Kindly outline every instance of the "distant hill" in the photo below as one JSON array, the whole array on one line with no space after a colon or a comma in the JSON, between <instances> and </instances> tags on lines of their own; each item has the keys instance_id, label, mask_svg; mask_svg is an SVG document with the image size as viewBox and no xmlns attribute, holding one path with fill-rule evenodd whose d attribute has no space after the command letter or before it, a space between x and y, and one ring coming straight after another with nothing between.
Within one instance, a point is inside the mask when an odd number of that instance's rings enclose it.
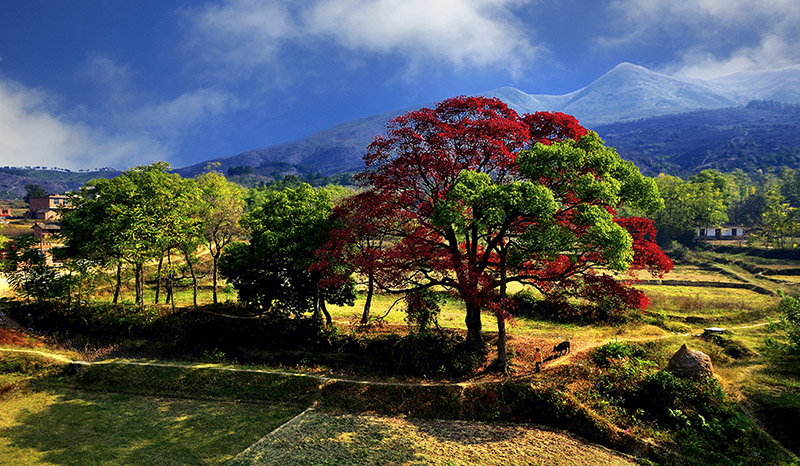
<instances>
[{"instance_id":1,"label":"distant hill","mask_svg":"<svg viewBox=\"0 0 800 466\"><path fill-rule=\"evenodd\" d=\"M748 157L746 166L760 167L772 160L793 166L793 148L800 145L800 135L783 134L778 137L782 144L771 143L759 137L758 150L748 144L746 134L737 133L737 125L752 125L751 117L757 109L744 107L751 100L772 100L786 104L800 104L800 65L776 70L744 72L712 80L684 79L667 76L630 63L622 63L582 89L562 95L528 94L517 89L506 87L482 94L499 98L520 113L540 111L559 111L575 115L584 126L606 134L610 144L624 146L621 153L637 160L651 171L666 170L692 170L710 165L722 167L738 166L737 156ZM329 175L363 168L362 156L375 135L384 133L386 123L390 118L408 112L409 108L367 117L333 127L297 141L253 150L192 165L176 170L184 176L193 176L203 171L209 162L218 162L222 172L237 166L252 167L256 174L298 174L314 172ZM691 116L649 122L652 137L646 138L635 126L656 117L719 110L719 114L704 116L714 122L714 129L707 134L714 140L705 140L703 130L692 134L688 127L683 134L696 148L681 146L666 129L654 126L675 124L682 128L680 121ZM722 156L704 154L702 147L716 147L725 139L733 145ZM764 131L768 125L756 126ZM736 106L746 110L737 113ZM770 121L774 121L781 117L775 115ZM782 124L794 125L789 120ZM625 126L630 121L634 126Z\"/></svg>"},{"instance_id":2,"label":"distant hill","mask_svg":"<svg viewBox=\"0 0 800 466\"><path fill-rule=\"evenodd\" d=\"M224 174L230 167L243 166L251 166L257 174L267 174L277 171L284 174L299 174L310 171L315 171L327 175L350 171L357 171L363 168L362 158L367 146L377 134L384 134L386 121L411 109L404 109L351 121L314 134L304 139L288 143L248 151L229 157L223 157L209 161L221 164L219 168ZM183 176L193 176L204 171L208 161L175 170Z\"/></svg>"},{"instance_id":3,"label":"distant hill","mask_svg":"<svg viewBox=\"0 0 800 466\"><path fill-rule=\"evenodd\" d=\"M707 168L729 171L739 168L746 171L776 167L800 168L800 106L773 102L755 101L743 107L699 111L599 126L594 128L609 146L616 148L623 158L633 161L646 174L653 176L661 172L680 175L688 175Z\"/></svg>"},{"instance_id":4,"label":"distant hill","mask_svg":"<svg viewBox=\"0 0 800 466\"><path fill-rule=\"evenodd\" d=\"M0 198L9 199L21 199L26 193L25 186L29 184L38 184L49 193L62 193L72 190L76 190L83 186L90 180L100 178L110 178L120 175L120 171L112 169L104 169L93 171L83 171L77 172L73 171L44 169L4 167L0 169Z\"/></svg>"}]
</instances>

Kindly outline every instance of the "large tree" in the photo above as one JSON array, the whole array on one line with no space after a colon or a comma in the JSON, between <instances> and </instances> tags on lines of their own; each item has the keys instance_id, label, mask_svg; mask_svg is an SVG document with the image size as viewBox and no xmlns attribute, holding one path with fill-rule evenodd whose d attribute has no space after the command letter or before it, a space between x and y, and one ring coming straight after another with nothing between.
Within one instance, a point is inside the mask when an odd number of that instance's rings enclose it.
<instances>
[{"instance_id":1,"label":"large tree","mask_svg":"<svg viewBox=\"0 0 800 466\"><path fill-rule=\"evenodd\" d=\"M642 176L632 163L626 162L568 115L541 113L521 117L499 100L479 97L459 97L440 102L435 108L415 110L389 121L387 135L376 137L364 158L367 169L357 177L370 196L362 196L361 212L387 217L376 223L393 244L382 257L381 266L386 285L407 290L441 287L460 297L466 306L467 343L483 348L481 310L501 299L509 282L530 284L548 292L586 276L586 286L572 288L590 298L592 286L608 286L608 279L597 279L596 266L622 271L637 263L633 237L616 218L614 208L627 203L650 213L662 206L654 182Z\"/></svg>"},{"instance_id":2,"label":"large tree","mask_svg":"<svg viewBox=\"0 0 800 466\"><path fill-rule=\"evenodd\" d=\"M679 178L667 175L661 175L656 180L659 191L664 200L664 208L653 215L653 219L658 229L658 243L668 247L672 241L689 242L695 238L697 228L718 226L728 221L727 210L727 201L729 196L720 177L712 175L713 171L707 171L686 181Z\"/></svg>"},{"instance_id":3,"label":"large tree","mask_svg":"<svg viewBox=\"0 0 800 466\"><path fill-rule=\"evenodd\" d=\"M220 262L220 271L236 288L242 301L268 312L299 315L311 310L318 315L324 314L327 323L331 324L331 317L325 305L326 301L333 303L352 302L352 285L345 281L335 288L319 286L323 275L311 269L315 252L324 242L330 226L330 216L333 206L330 195L326 189L315 189L304 182L295 188L267 191L260 205L243 217L242 223L250 232L251 239L249 244L235 243L223 252Z\"/></svg>"}]
</instances>

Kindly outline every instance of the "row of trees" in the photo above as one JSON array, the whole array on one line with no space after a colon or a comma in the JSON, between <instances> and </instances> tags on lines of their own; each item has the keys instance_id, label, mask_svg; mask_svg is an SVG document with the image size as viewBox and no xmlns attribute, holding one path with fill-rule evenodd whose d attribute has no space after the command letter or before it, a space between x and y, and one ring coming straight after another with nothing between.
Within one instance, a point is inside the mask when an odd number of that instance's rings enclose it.
<instances>
[{"instance_id":1,"label":"row of trees","mask_svg":"<svg viewBox=\"0 0 800 466\"><path fill-rule=\"evenodd\" d=\"M213 170L192 179L185 179L171 172L167 163L159 162L151 165L133 168L112 179L98 179L91 182L72 197L74 208L63 212L62 225L69 256L90 260L103 268L113 268L115 272L113 303L117 303L120 297L123 265L130 266L134 272L135 301L138 306L144 305L145 263L158 260L155 303L159 303L162 278L167 277L167 301L171 298L174 278L178 270L173 264L173 254L182 257L193 282L194 305L197 305L197 276L196 269L198 248L203 245L208 251L212 260L213 301L217 302L218 263L224 249L242 234L243 230L239 222L244 211L243 190Z\"/></svg>"},{"instance_id":2,"label":"row of trees","mask_svg":"<svg viewBox=\"0 0 800 466\"><path fill-rule=\"evenodd\" d=\"M414 293L443 288L465 303L468 346L483 348L481 312L490 309L497 319L499 331L498 351L500 367L506 368L505 322L514 310L508 297L508 284L515 282L534 287L559 304L569 297L588 300L607 312L625 313L646 308L647 297L603 271L646 269L658 277L672 268L672 263L655 244L655 232L651 221L643 218L621 218L615 209L625 205L652 214L663 205L654 181L641 175L632 163L622 160L613 149L607 148L595 133L588 131L566 114L542 112L521 117L497 99L459 97L443 101L433 109L414 110L389 122L387 136L377 136L365 155L366 170L357 176L363 191L339 204L333 214L335 223L312 268L327 275L326 285L342 283L355 273L367 279L366 320L373 288Z\"/></svg>"}]
</instances>

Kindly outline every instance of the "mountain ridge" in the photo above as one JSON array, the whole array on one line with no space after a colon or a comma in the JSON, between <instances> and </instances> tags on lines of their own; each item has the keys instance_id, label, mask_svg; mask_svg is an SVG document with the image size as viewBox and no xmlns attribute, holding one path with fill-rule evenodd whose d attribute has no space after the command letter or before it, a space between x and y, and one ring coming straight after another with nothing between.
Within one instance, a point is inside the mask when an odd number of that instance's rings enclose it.
<instances>
[{"instance_id":1,"label":"mountain ridge","mask_svg":"<svg viewBox=\"0 0 800 466\"><path fill-rule=\"evenodd\" d=\"M529 94L513 87L502 87L479 95L500 98L519 113L530 113L538 111L559 111L573 115L585 126L591 129L598 126L689 112L745 106L751 100L771 100L791 104L800 104L800 65L773 70L742 72L710 80L683 78L665 75L625 61L616 66L585 87L563 95ZM275 171L275 163L284 163L305 169L313 169L324 175L363 169L362 157L374 136L385 132L385 125L388 120L420 106L386 112L343 123L295 141L251 150L202 162L177 169L183 176L193 176L204 171L209 162L219 162L223 171L235 166L251 166L256 171Z\"/></svg>"}]
</instances>

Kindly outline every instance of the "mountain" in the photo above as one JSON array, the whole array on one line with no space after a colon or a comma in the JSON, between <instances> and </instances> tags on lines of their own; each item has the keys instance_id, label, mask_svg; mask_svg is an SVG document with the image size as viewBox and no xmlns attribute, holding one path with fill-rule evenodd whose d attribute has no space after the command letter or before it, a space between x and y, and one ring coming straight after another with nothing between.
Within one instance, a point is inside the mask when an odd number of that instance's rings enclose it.
<instances>
[{"instance_id":1,"label":"mountain","mask_svg":"<svg viewBox=\"0 0 800 466\"><path fill-rule=\"evenodd\" d=\"M530 113L538 111L558 111L574 115L585 126L591 129L606 125L691 112L742 107L752 100L770 100L790 104L800 104L800 65L774 70L743 72L711 80L670 77L630 63L622 63L582 89L563 95L529 94L511 87L503 87L481 95L500 98L519 113ZM225 171L232 167L252 167L255 174L263 176L273 176L279 173L306 173L315 171L326 175L362 169L362 156L375 135L385 133L385 124L390 118L404 113L411 108L368 117L339 125L294 142L267 147L209 161L220 163L220 168ZM203 162L176 170L184 176L193 176L203 171L209 162ZM688 167L687 163L682 162L674 167ZM645 152L630 148L638 154ZM734 117L729 111L722 114Z\"/></svg>"},{"instance_id":2,"label":"mountain","mask_svg":"<svg viewBox=\"0 0 800 466\"><path fill-rule=\"evenodd\" d=\"M529 113L542 110L563 112L574 116L586 126L591 127L602 124L668 114L682 113L703 108L723 108L737 105L737 101L699 83L686 81L666 76L629 63L622 63L587 86L571 93L559 96L545 95L529 95L512 88L503 88L483 94L500 98L519 113Z\"/></svg>"},{"instance_id":3,"label":"mountain","mask_svg":"<svg viewBox=\"0 0 800 466\"><path fill-rule=\"evenodd\" d=\"M734 99L743 104L752 100L770 100L785 103L800 104L800 65L796 65L785 68L761 71L746 71L707 81L698 82L713 91L727 96Z\"/></svg>"},{"instance_id":4,"label":"mountain","mask_svg":"<svg viewBox=\"0 0 800 466\"><path fill-rule=\"evenodd\" d=\"M692 174L704 169L711 168L726 172L739 168L746 171L767 170L772 167L800 168L800 104L783 104L767 101L754 101L746 106L721 109L705 110L598 126L594 128L610 147L614 147L623 158L633 161L645 175L655 176L661 172L683 176Z\"/></svg>"}]
</instances>

